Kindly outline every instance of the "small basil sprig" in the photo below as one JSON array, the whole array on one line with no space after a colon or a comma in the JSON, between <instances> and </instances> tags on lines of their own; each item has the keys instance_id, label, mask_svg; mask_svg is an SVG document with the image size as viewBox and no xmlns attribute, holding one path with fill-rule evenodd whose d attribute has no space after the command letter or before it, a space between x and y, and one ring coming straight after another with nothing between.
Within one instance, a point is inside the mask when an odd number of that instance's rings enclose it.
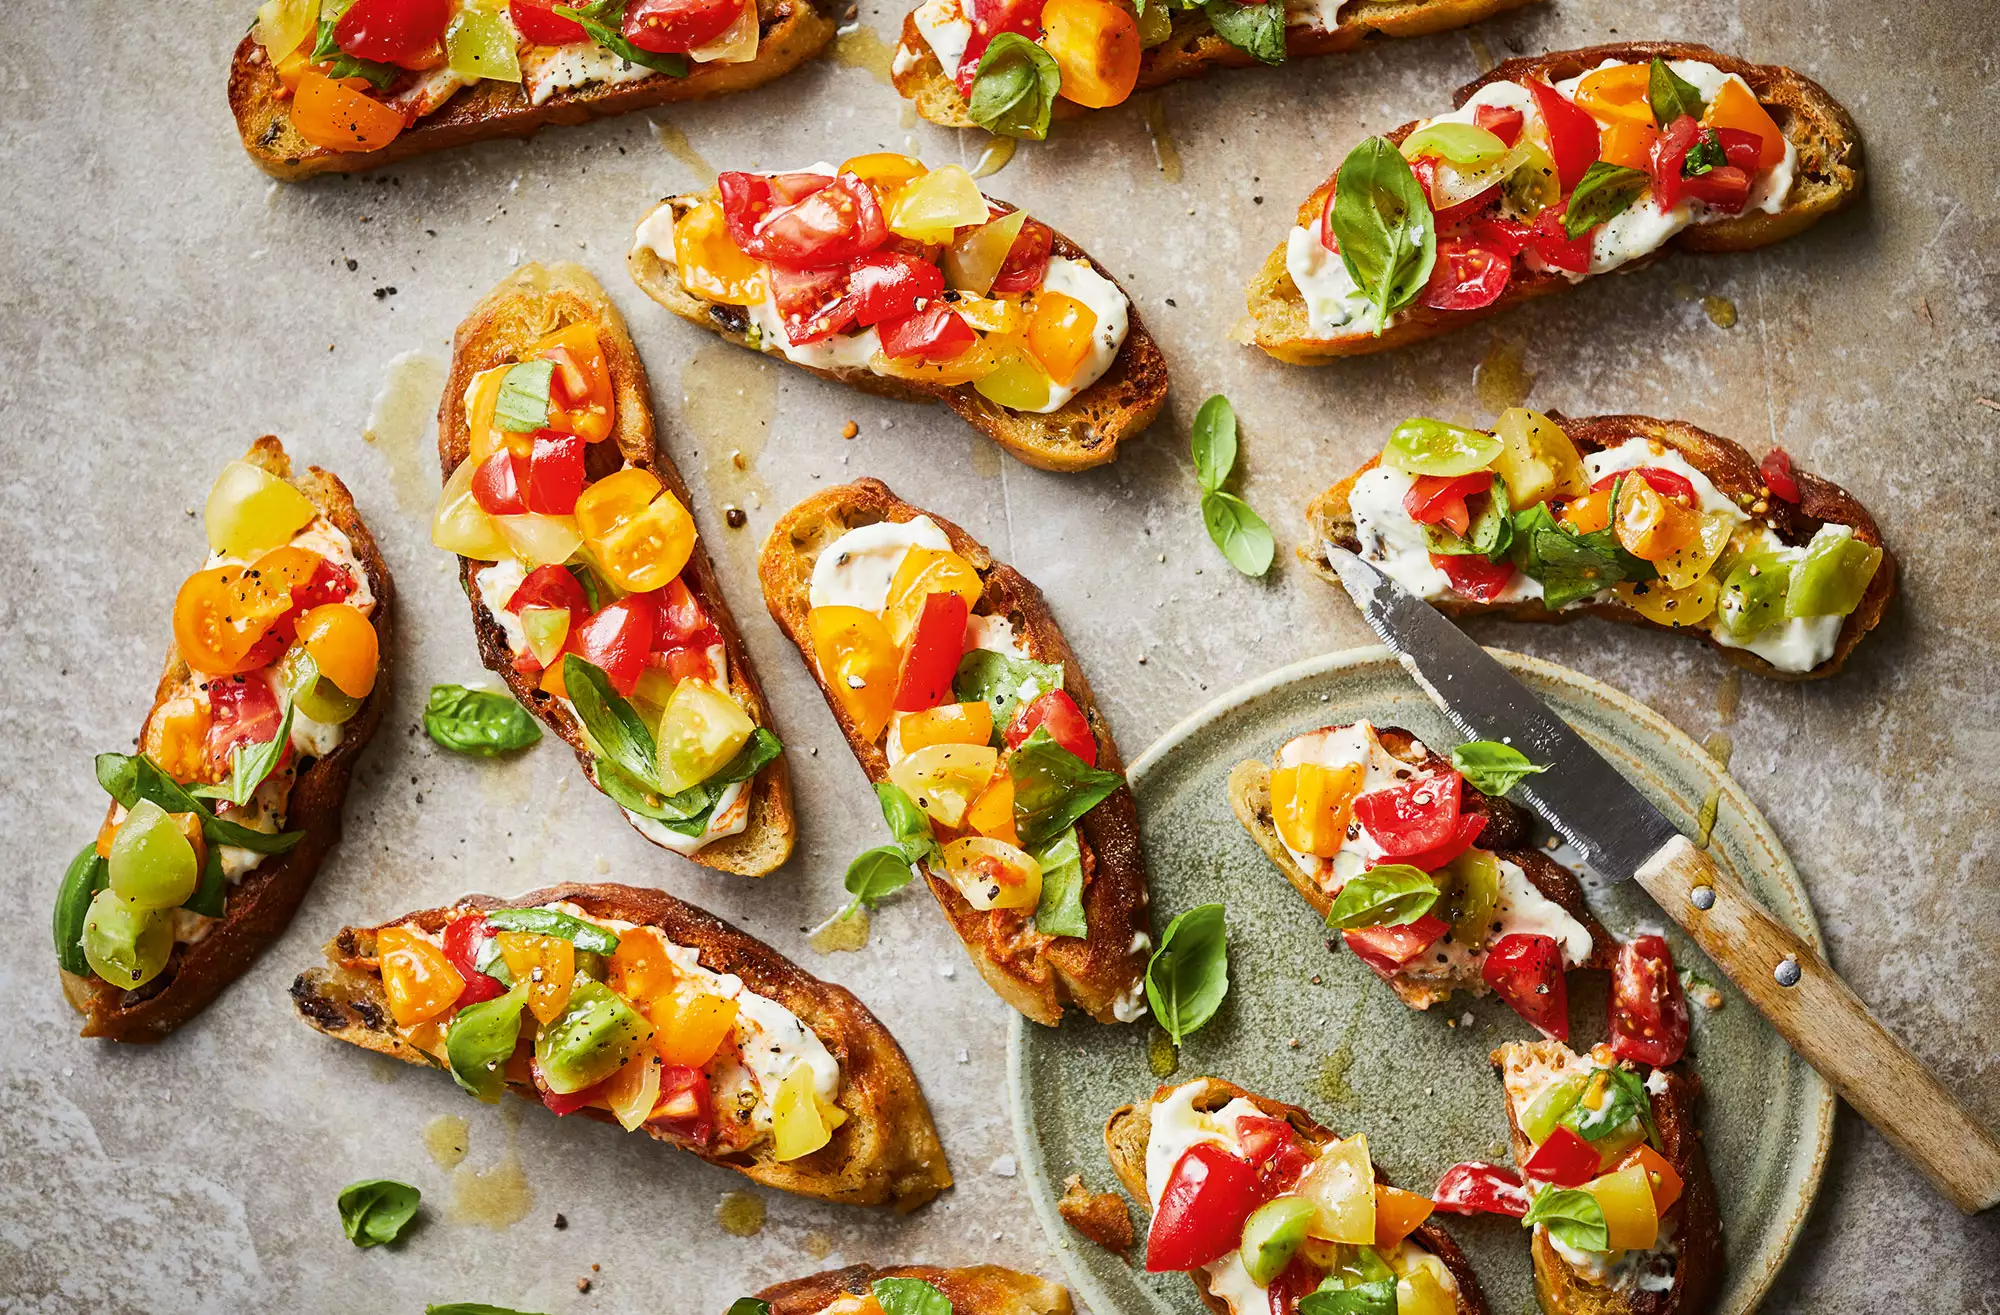
<instances>
[{"instance_id":1,"label":"small basil sprig","mask_svg":"<svg viewBox=\"0 0 2000 1315\"><path fill-rule=\"evenodd\" d=\"M1082 897L1084 887L1080 843L1075 828L1071 827L1032 853L1041 869L1042 886L1035 917L1036 930L1047 936L1088 937L1088 928Z\"/></svg>"},{"instance_id":2,"label":"small basil sprig","mask_svg":"<svg viewBox=\"0 0 2000 1315\"><path fill-rule=\"evenodd\" d=\"M904 888L913 879L915 863L940 859L940 849L927 819L904 790L890 782L878 782L874 787L883 816L895 843L865 851L849 864L843 883L852 899L834 917L834 921L849 916L864 905L872 908L879 900Z\"/></svg>"},{"instance_id":3,"label":"small basil sprig","mask_svg":"<svg viewBox=\"0 0 2000 1315\"><path fill-rule=\"evenodd\" d=\"M1708 130L1691 146L1683 162L1682 177L1696 177L1728 164L1727 154L1714 130Z\"/></svg>"},{"instance_id":4,"label":"small basil sprig","mask_svg":"<svg viewBox=\"0 0 2000 1315\"><path fill-rule=\"evenodd\" d=\"M876 1279L871 1285L871 1293L886 1315L953 1315L953 1305L944 1293L927 1281L905 1277Z\"/></svg>"},{"instance_id":5,"label":"small basil sprig","mask_svg":"<svg viewBox=\"0 0 2000 1315\"><path fill-rule=\"evenodd\" d=\"M1488 796L1503 796L1525 777L1548 770L1548 766L1533 763L1521 752L1509 745L1491 741L1470 741L1456 746L1451 754L1453 766L1468 783Z\"/></svg>"},{"instance_id":6,"label":"small basil sprig","mask_svg":"<svg viewBox=\"0 0 2000 1315\"><path fill-rule=\"evenodd\" d=\"M1551 610L1610 588L1621 581L1642 581L1657 578L1657 569L1624 549L1610 527L1584 535L1574 534L1555 519L1544 502L1515 513L1512 558L1521 571L1542 584L1544 606ZM1614 486L1612 504L1615 508L1621 482Z\"/></svg>"},{"instance_id":7,"label":"small basil sprig","mask_svg":"<svg viewBox=\"0 0 2000 1315\"><path fill-rule=\"evenodd\" d=\"M95 840L85 845L71 861L63 877L53 910L53 932L60 968L81 977L91 975L92 970L81 948L81 939L90 904L97 892L108 885L108 863L97 853Z\"/></svg>"},{"instance_id":8,"label":"small basil sprig","mask_svg":"<svg viewBox=\"0 0 2000 1315\"><path fill-rule=\"evenodd\" d=\"M494 422L497 427L508 432L529 433L546 427L550 408L554 363L546 359L516 363L503 375L495 406Z\"/></svg>"},{"instance_id":9,"label":"small basil sprig","mask_svg":"<svg viewBox=\"0 0 2000 1315\"><path fill-rule=\"evenodd\" d=\"M771 1315L771 1304L767 1301L752 1297L741 1297L732 1302L725 1315Z\"/></svg>"},{"instance_id":10,"label":"small basil sprig","mask_svg":"<svg viewBox=\"0 0 2000 1315\"><path fill-rule=\"evenodd\" d=\"M271 833L257 830L217 817L204 802L193 795L143 755L98 754L93 763L97 780L112 797L129 809L139 798L147 798L170 813L196 813L207 841L264 854L282 854L290 851L305 836L302 831Z\"/></svg>"},{"instance_id":11,"label":"small basil sprig","mask_svg":"<svg viewBox=\"0 0 2000 1315\"><path fill-rule=\"evenodd\" d=\"M1683 115L1700 120L1706 109L1699 91L1694 85L1674 73L1664 60L1654 56L1649 71L1649 102L1658 128L1665 129Z\"/></svg>"},{"instance_id":12,"label":"small basil sprig","mask_svg":"<svg viewBox=\"0 0 2000 1315\"><path fill-rule=\"evenodd\" d=\"M389 1179L360 1180L343 1188L338 1197L338 1208L344 1233L359 1248L394 1242L416 1214L421 1196L420 1190L409 1184Z\"/></svg>"},{"instance_id":13,"label":"small basil sprig","mask_svg":"<svg viewBox=\"0 0 2000 1315\"><path fill-rule=\"evenodd\" d=\"M688 71L687 60L680 55L651 52L635 46L622 35L622 27L628 0L594 0L590 3L575 7L554 6L552 12L581 26L592 39L626 61L675 77L685 76Z\"/></svg>"},{"instance_id":14,"label":"small basil sprig","mask_svg":"<svg viewBox=\"0 0 2000 1315\"><path fill-rule=\"evenodd\" d=\"M1300 1315L1397 1315L1397 1280L1394 1274L1356 1281L1336 1272L1323 1280L1319 1288L1301 1298L1297 1308Z\"/></svg>"},{"instance_id":15,"label":"small basil sprig","mask_svg":"<svg viewBox=\"0 0 2000 1315\"><path fill-rule=\"evenodd\" d=\"M1379 337L1390 315L1417 300L1428 280L1437 256L1433 214L1427 197L1398 148L1381 135L1365 139L1347 155L1337 175L1331 222L1342 260L1357 288L1366 293L1376 309L1374 333Z\"/></svg>"},{"instance_id":16,"label":"small basil sprig","mask_svg":"<svg viewBox=\"0 0 2000 1315\"><path fill-rule=\"evenodd\" d=\"M1247 576L1258 577L1267 571L1274 557L1275 542L1267 523L1239 497L1222 489L1233 469L1238 451L1237 424L1233 408L1224 395L1216 394L1203 403L1190 430L1190 443L1201 493L1200 510L1209 536L1231 565Z\"/></svg>"},{"instance_id":17,"label":"small basil sprig","mask_svg":"<svg viewBox=\"0 0 2000 1315\"><path fill-rule=\"evenodd\" d=\"M962 657L953 682L954 697L959 702L987 702L992 715L993 731L990 742L998 746L1005 729L1010 725L1026 691L1032 688L1034 695L1064 687L1064 672L1061 664L1046 664L986 649L973 649Z\"/></svg>"},{"instance_id":18,"label":"small basil sprig","mask_svg":"<svg viewBox=\"0 0 2000 1315\"><path fill-rule=\"evenodd\" d=\"M1608 1225L1601 1205L1593 1195L1580 1189L1561 1188L1552 1185L1543 1187L1533 1198L1522 1220L1523 1227L1544 1224L1551 1235L1573 1249L1601 1253L1609 1250Z\"/></svg>"},{"instance_id":19,"label":"small basil sprig","mask_svg":"<svg viewBox=\"0 0 2000 1315\"><path fill-rule=\"evenodd\" d=\"M1345 883L1329 912L1326 925L1344 930L1354 930L1367 927L1407 925L1428 913L1438 899L1440 892L1435 882L1423 871L1413 866L1393 863L1374 866Z\"/></svg>"},{"instance_id":20,"label":"small basil sprig","mask_svg":"<svg viewBox=\"0 0 2000 1315\"><path fill-rule=\"evenodd\" d=\"M428 736L442 748L471 756L492 757L537 744L543 734L532 716L511 696L454 684L433 685L421 718Z\"/></svg>"},{"instance_id":21,"label":"small basil sprig","mask_svg":"<svg viewBox=\"0 0 2000 1315\"><path fill-rule=\"evenodd\" d=\"M337 39L337 22L353 4L353 0L326 0L321 9L314 45L310 58L313 63L328 63L327 76L336 80L357 76L367 79L377 90L387 90L401 71L389 64L359 58L340 50Z\"/></svg>"},{"instance_id":22,"label":"small basil sprig","mask_svg":"<svg viewBox=\"0 0 2000 1315\"><path fill-rule=\"evenodd\" d=\"M1224 906L1218 902L1187 909L1171 921L1148 965L1145 982L1148 1004L1176 1046L1211 1019L1228 992L1227 951Z\"/></svg>"},{"instance_id":23,"label":"small basil sprig","mask_svg":"<svg viewBox=\"0 0 2000 1315\"><path fill-rule=\"evenodd\" d=\"M1579 239L1590 230L1626 211L1644 192L1650 181L1650 175L1640 170L1599 160L1590 165L1569 198L1562 220L1565 232L1571 240Z\"/></svg>"},{"instance_id":24,"label":"small basil sprig","mask_svg":"<svg viewBox=\"0 0 2000 1315\"><path fill-rule=\"evenodd\" d=\"M1564 1112L1559 1121L1589 1141L1602 1140L1636 1119L1651 1141L1657 1144L1659 1139L1649 1094L1637 1073L1620 1067L1597 1069L1607 1080L1605 1099L1593 1108L1580 1100Z\"/></svg>"},{"instance_id":25,"label":"small basil sprig","mask_svg":"<svg viewBox=\"0 0 2000 1315\"><path fill-rule=\"evenodd\" d=\"M1286 12L1282 0L1267 0L1263 3L1239 3L1235 0L1204 0L1200 7L1216 34L1229 44L1267 64L1275 65L1284 63L1286 58Z\"/></svg>"},{"instance_id":26,"label":"small basil sprig","mask_svg":"<svg viewBox=\"0 0 2000 1315\"><path fill-rule=\"evenodd\" d=\"M1037 140L1045 139L1061 83L1061 71L1053 58L1038 44L1015 32L1004 32L995 37L980 59L968 100L968 112L973 121L993 134Z\"/></svg>"},{"instance_id":27,"label":"small basil sprig","mask_svg":"<svg viewBox=\"0 0 2000 1315\"><path fill-rule=\"evenodd\" d=\"M248 803L252 794L276 767L290 741L295 709L293 702L287 698L279 727L271 739L254 744L237 743L231 751L231 772L228 780L219 784L194 786L188 792L196 797L222 799L240 807Z\"/></svg>"},{"instance_id":28,"label":"small basil sprig","mask_svg":"<svg viewBox=\"0 0 2000 1315\"><path fill-rule=\"evenodd\" d=\"M493 909L484 914L488 923L500 929L552 937L572 942L578 950L606 955L615 953L620 938L610 930L557 910L530 907Z\"/></svg>"}]
</instances>

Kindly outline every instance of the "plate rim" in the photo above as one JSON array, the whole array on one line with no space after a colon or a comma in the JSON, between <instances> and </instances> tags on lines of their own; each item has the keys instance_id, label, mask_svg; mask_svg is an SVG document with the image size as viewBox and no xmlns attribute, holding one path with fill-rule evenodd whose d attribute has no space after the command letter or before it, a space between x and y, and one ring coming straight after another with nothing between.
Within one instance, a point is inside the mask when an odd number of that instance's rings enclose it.
<instances>
[{"instance_id":1,"label":"plate rim","mask_svg":"<svg viewBox=\"0 0 2000 1315\"><path fill-rule=\"evenodd\" d=\"M1772 875L1784 889L1809 943L1824 955L1822 934L1808 892L1775 831L1741 785L1688 734L1652 708L1599 679L1566 666L1512 650L1489 646L1485 650L1516 674L1534 675L1573 685L1651 731L1700 768L1740 816L1771 835L1777 866ZM1010 1022L1006 1079L1017 1160L1035 1214L1074 1294L1090 1309L1103 1313L1121 1309L1076 1257L1078 1236L1060 1217L1053 1204L1058 1198L1033 1128L1026 1092L1026 1051L1031 1028L1040 1027L1016 1012ZM1400 660L1384 645L1370 645L1322 653L1289 663L1218 694L1170 726L1127 766L1126 777L1135 795L1145 775L1208 723L1252 700L1301 680L1378 664L1401 670ZM1812 1142L1810 1159L1774 1261L1745 1288L1737 1304L1716 1307L1716 1315L1748 1315L1760 1306L1795 1249L1818 1197L1830 1154L1837 1100L1828 1082L1808 1064L1803 1077L1810 1112L1801 1131Z\"/></svg>"}]
</instances>

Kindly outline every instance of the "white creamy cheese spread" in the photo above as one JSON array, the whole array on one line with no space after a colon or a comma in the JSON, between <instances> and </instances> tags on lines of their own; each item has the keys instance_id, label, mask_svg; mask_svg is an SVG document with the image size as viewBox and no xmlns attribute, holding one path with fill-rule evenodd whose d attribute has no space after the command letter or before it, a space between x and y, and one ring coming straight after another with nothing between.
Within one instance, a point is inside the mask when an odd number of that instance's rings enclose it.
<instances>
[{"instance_id":1,"label":"white creamy cheese spread","mask_svg":"<svg viewBox=\"0 0 2000 1315\"><path fill-rule=\"evenodd\" d=\"M882 521L849 530L819 552L814 561L809 590L810 607L853 606L877 615L883 610L897 571L909 549L917 547L948 552L952 545L944 532L930 517L921 515L904 522Z\"/></svg>"},{"instance_id":2,"label":"white creamy cheese spread","mask_svg":"<svg viewBox=\"0 0 2000 1315\"><path fill-rule=\"evenodd\" d=\"M520 58L523 77L531 105L541 105L558 92L592 84L616 85L661 75L651 68L624 59L609 49L590 40L557 46L533 46Z\"/></svg>"},{"instance_id":3,"label":"white creamy cheese spread","mask_svg":"<svg viewBox=\"0 0 2000 1315\"><path fill-rule=\"evenodd\" d=\"M1033 413L1044 414L1055 412L1102 377L1111 366L1129 330L1129 303L1116 284L1096 271L1088 262L1057 255L1051 256L1042 286L1046 290L1065 294L1084 304L1096 317L1089 351L1067 384L1051 384L1049 399Z\"/></svg>"}]
</instances>

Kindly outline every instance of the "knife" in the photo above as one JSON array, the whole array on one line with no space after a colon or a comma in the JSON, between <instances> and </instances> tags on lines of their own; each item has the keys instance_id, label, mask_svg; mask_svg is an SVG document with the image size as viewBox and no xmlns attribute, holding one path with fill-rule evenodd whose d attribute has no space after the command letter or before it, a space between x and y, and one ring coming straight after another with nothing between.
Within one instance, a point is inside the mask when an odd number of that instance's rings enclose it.
<instances>
[{"instance_id":1,"label":"knife","mask_svg":"<svg viewBox=\"0 0 2000 1315\"><path fill-rule=\"evenodd\" d=\"M1326 556L1364 617L1429 697L1467 738L1507 743L1549 769L1525 779L1511 791L1583 854L1590 869L1607 884L1632 878L1683 928L1802 1057L1962 1210L1973 1213L2000 1203L2000 1143L1955 1101L1805 940L1780 923L1742 884L1698 848L1542 701L1446 617L1354 553L1329 546Z\"/></svg>"}]
</instances>

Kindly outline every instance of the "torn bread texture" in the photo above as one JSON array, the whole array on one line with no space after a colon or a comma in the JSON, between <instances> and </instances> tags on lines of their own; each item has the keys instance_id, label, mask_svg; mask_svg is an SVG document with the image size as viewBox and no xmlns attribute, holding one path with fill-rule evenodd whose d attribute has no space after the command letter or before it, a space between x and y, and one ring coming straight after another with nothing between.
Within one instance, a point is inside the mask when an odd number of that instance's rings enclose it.
<instances>
[{"instance_id":1,"label":"torn bread texture","mask_svg":"<svg viewBox=\"0 0 2000 1315\"><path fill-rule=\"evenodd\" d=\"M875 1282L885 1279L907 1278L929 1283L946 1297L956 1315L1074 1315L1068 1290L1043 1278L992 1265L951 1268L921 1265L881 1267L854 1265L774 1285L758 1293L756 1298L770 1304L770 1315L821 1315L843 1298L867 1295Z\"/></svg>"}]
</instances>

